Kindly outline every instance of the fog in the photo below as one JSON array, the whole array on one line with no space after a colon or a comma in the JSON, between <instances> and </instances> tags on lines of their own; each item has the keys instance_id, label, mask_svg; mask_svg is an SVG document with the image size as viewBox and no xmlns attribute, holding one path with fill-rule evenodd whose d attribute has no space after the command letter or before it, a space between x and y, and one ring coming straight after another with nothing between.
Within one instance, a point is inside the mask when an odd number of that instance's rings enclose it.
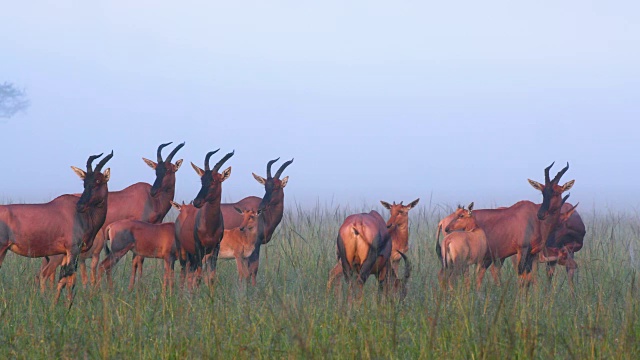
<instances>
[{"instance_id":1,"label":"fog","mask_svg":"<svg viewBox=\"0 0 640 360\"><path fill-rule=\"evenodd\" d=\"M188 162L202 166L206 152L221 147L220 155L235 149L235 156L226 163L234 168L223 186L223 198L228 201L264 193L250 172L265 176L268 159L295 160L283 174L291 177L285 191L287 204L352 203L422 199L421 205L476 201L476 207L507 205L522 199L538 201L542 198L527 182L527 178L543 181L543 168L556 161L552 176L569 161L570 167L562 182L575 179L570 201L580 201L584 207L635 208L640 202L638 176L640 89L640 3L631 1L441 2L335 1L310 2L208 1L58 1L51 3L23 1L4 4L0 13L0 81L10 81L26 89L31 103L30 109L0 123L3 175L0 179L0 199L12 201L41 202L63 193L80 192L82 184L68 166L84 166L88 155L114 150L110 189L116 191L138 181L153 182L154 174L140 158L153 158L160 142L187 143L174 159L186 159L177 176L177 200L192 200L199 189L199 180Z\"/></svg>"}]
</instances>

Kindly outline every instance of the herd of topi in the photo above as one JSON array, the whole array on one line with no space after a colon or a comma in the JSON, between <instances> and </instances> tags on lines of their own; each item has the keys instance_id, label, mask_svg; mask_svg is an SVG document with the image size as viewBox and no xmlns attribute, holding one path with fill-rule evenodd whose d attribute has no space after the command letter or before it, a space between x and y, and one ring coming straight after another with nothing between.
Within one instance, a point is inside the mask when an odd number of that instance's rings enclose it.
<instances>
[{"instance_id":1,"label":"herd of topi","mask_svg":"<svg viewBox=\"0 0 640 360\"><path fill-rule=\"evenodd\" d=\"M465 275L468 286L470 281L468 274L470 265L477 265L476 286L480 288L486 270L491 267L495 283L500 284L499 272L505 258L512 257L522 284L529 286L532 282L534 265L538 262L547 263L547 276L552 280L556 264L565 265L571 286L577 265L573 254L581 249L586 231L582 219L575 210L577 206L566 203L569 195L561 195L573 187L574 179L560 186L559 181L569 167L568 163L552 180L549 174L552 164L545 169L545 184L528 179L531 185L542 193L543 199L541 205L528 201L520 201L507 208L473 210L473 202L465 209L462 205L438 223L436 234L436 253L441 262L441 269L438 276L442 286L452 287L452 282L458 275ZM337 238L337 252L339 263L330 271L328 289L332 286L333 281L342 273L350 285L357 285L360 291L367 278L373 274L378 278L380 289L386 292L393 291L403 298L407 293L406 284L410 274L411 267L405 254L408 249L408 211L418 204L419 198L407 205L380 203L391 212L387 223L378 212L350 215L341 226ZM405 261L405 275L401 278L398 273L398 266L401 259ZM441 244L439 239L442 231L446 234Z\"/></svg>"},{"instance_id":2,"label":"herd of topi","mask_svg":"<svg viewBox=\"0 0 640 360\"><path fill-rule=\"evenodd\" d=\"M172 143L165 143L157 148L157 162L142 158L156 173L154 184L136 183L120 191L108 192L110 169L101 170L113 156L113 151L99 161L94 170L93 163L103 155L89 156L85 170L72 166L73 171L84 181L83 193L62 195L45 204L16 204L0 206L0 267L8 250L25 257L44 258L38 277L42 291L49 280L53 285L57 267L60 271L55 297L56 303L65 287L71 302L79 263L83 283L97 284L104 274L110 286L112 267L130 251L134 253L129 288L134 286L136 277L141 275L145 257L164 259L163 291L173 288L175 260L180 261L180 283L193 289L203 281L210 283L215 277L217 258L235 259L239 278L255 285L261 246L268 243L283 217L284 207L284 190L289 177L280 178L283 172L294 160L285 161L273 176L270 168L280 158L267 162L267 178L252 174L265 189L263 198L251 196L234 203L221 204L222 184L231 174L231 167L219 171L235 152L226 153L211 169L209 160L218 150L206 154L203 169L191 163L201 180L201 188L191 204L174 203L176 174L183 161L171 162L184 143L178 144L163 161L162 150ZM467 208L461 207L438 223L435 251L443 264L439 276L443 286L462 274L467 275L470 264L477 264L477 287L481 284L484 273L490 267L495 281L499 284L499 270L505 258L516 255L514 263L524 283L531 283L533 266L536 261L546 263L549 277L553 275L556 263L566 266L570 280L577 266L572 255L582 247L585 228L579 215L562 194L573 186L574 180L559 186L560 177L568 170L568 164L552 180L548 174L553 164L545 169L545 184L530 180L530 184L543 194L542 204L521 201L507 208L473 210L473 202ZM342 273L347 283L360 288L371 274L377 277L381 290L405 296L411 269L406 253L409 249L408 212L419 203L417 199L407 205L381 202L391 213L387 222L376 211L348 216L340 228L337 239L338 264L330 271L328 289ZM162 222L172 206L180 212L174 224ZM398 269L401 259L405 262L404 276L400 277ZM91 258L89 277L84 260ZM100 264L100 256L104 249L106 256ZM441 244L440 232L447 234Z\"/></svg>"}]
</instances>

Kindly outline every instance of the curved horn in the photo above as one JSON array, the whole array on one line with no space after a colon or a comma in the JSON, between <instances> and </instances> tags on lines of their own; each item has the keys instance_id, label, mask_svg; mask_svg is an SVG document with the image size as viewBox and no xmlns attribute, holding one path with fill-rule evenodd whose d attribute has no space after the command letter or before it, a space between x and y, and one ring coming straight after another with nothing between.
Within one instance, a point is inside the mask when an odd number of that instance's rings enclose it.
<instances>
[{"instance_id":1,"label":"curved horn","mask_svg":"<svg viewBox=\"0 0 640 360\"><path fill-rule=\"evenodd\" d=\"M271 166L281 158L279 157L276 159L272 160L268 162L267 167L267 177L268 179L272 178L271 171Z\"/></svg>"},{"instance_id":2,"label":"curved horn","mask_svg":"<svg viewBox=\"0 0 640 360\"><path fill-rule=\"evenodd\" d=\"M163 162L161 154L162 149L167 146L173 143L171 142L168 143L160 144L157 150L157 162L159 163Z\"/></svg>"},{"instance_id":3,"label":"curved horn","mask_svg":"<svg viewBox=\"0 0 640 360\"><path fill-rule=\"evenodd\" d=\"M185 142L184 142L180 144L175 148L174 148L166 159L167 162L171 162L173 158L173 157L185 144Z\"/></svg>"},{"instance_id":4,"label":"curved horn","mask_svg":"<svg viewBox=\"0 0 640 360\"><path fill-rule=\"evenodd\" d=\"M234 155L235 151L234 149L233 151L224 156L218 163L217 162L213 169L214 172L217 172L226 161Z\"/></svg>"},{"instance_id":5,"label":"curved horn","mask_svg":"<svg viewBox=\"0 0 640 360\"><path fill-rule=\"evenodd\" d=\"M96 172L100 172L101 171L103 166L113 157L113 149L110 154L103 158L98 164L95 169Z\"/></svg>"},{"instance_id":6,"label":"curved horn","mask_svg":"<svg viewBox=\"0 0 640 360\"><path fill-rule=\"evenodd\" d=\"M570 194L567 194L562 200L560 207L562 207L567 200L569 198Z\"/></svg>"},{"instance_id":7,"label":"curved horn","mask_svg":"<svg viewBox=\"0 0 640 360\"><path fill-rule=\"evenodd\" d=\"M545 184L549 184L550 182L550 177L549 172L551 168L552 168L555 163L555 160L553 163L546 168L545 169Z\"/></svg>"},{"instance_id":8,"label":"curved horn","mask_svg":"<svg viewBox=\"0 0 640 360\"><path fill-rule=\"evenodd\" d=\"M282 173L286 168L288 166L294 161L293 157L292 159L284 163L278 170L275 175L275 178L279 178Z\"/></svg>"},{"instance_id":9,"label":"curved horn","mask_svg":"<svg viewBox=\"0 0 640 360\"><path fill-rule=\"evenodd\" d=\"M572 208L567 211L569 212L574 211L575 209L579 204L579 202L577 203L571 207Z\"/></svg>"},{"instance_id":10,"label":"curved horn","mask_svg":"<svg viewBox=\"0 0 640 360\"><path fill-rule=\"evenodd\" d=\"M208 153L207 154L205 158L205 171L209 171L210 169L210 163L209 165L210 158L211 156L220 150L220 147L218 150L212 151Z\"/></svg>"},{"instance_id":11,"label":"curved horn","mask_svg":"<svg viewBox=\"0 0 640 360\"><path fill-rule=\"evenodd\" d=\"M569 169L569 164L568 161L566 167L561 170L554 178L552 181L552 183L557 184L566 171Z\"/></svg>"},{"instance_id":12,"label":"curved horn","mask_svg":"<svg viewBox=\"0 0 640 360\"><path fill-rule=\"evenodd\" d=\"M87 172L89 173L93 172L92 165L93 161L98 158L99 158L104 154L102 153L98 155L93 155L88 158L86 166L87 166Z\"/></svg>"}]
</instances>

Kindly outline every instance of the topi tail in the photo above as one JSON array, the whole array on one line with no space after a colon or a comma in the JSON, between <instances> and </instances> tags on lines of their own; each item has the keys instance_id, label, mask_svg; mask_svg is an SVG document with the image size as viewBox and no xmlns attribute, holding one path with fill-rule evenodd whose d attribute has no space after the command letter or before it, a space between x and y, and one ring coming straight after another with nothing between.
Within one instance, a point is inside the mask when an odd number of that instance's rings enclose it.
<instances>
[{"instance_id":1,"label":"topi tail","mask_svg":"<svg viewBox=\"0 0 640 360\"><path fill-rule=\"evenodd\" d=\"M110 232L111 228L109 225L105 230L106 235L105 236L104 249L107 256L108 256L111 254L111 250L109 248L106 242L111 240Z\"/></svg>"}]
</instances>

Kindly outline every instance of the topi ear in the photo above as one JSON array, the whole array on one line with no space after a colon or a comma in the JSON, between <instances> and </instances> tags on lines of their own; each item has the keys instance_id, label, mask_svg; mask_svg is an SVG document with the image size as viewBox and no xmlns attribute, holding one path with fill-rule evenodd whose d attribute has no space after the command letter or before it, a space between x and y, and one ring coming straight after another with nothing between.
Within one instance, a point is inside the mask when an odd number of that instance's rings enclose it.
<instances>
[{"instance_id":1,"label":"topi ear","mask_svg":"<svg viewBox=\"0 0 640 360\"><path fill-rule=\"evenodd\" d=\"M528 180L528 181L531 185L534 188L540 191L542 191L544 187L545 186L536 181L529 179Z\"/></svg>"},{"instance_id":2,"label":"topi ear","mask_svg":"<svg viewBox=\"0 0 640 360\"><path fill-rule=\"evenodd\" d=\"M385 208L390 210L391 209L391 205L387 202L383 201L380 201L380 202Z\"/></svg>"},{"instance_id":3,"label":"topi ear","mask_svg":"<svg viewBox=\"0 0 640 360\"><path fill-rule=\"evenodd\" d=\"M181 160L177 160L174 165L174 171L177 171L180 167L183 162L183 159L179 159Z\"/></svg>"},{"instance_id":4,"label":"topi ear","mask_svg":"<svg viewBox=\"0 0 640 360\"><path fill-rule=\"evenodd\" d=\"M233 207L239 214L243 214L243 211L239 208L235 206Z\"/></svg>"},{"instance_id":5,"label":"topi ear","mask_svg":"<svg viewBox=\"0 0 640 360\"><path fill-rule=\"evenodd\" d=\"M157 163L156 163L151 160L147 159L143 157L143 161L150 167L153 169L156 169L157 165Z\"/></svg>"},{"instance_id":6,"label":"topi ear","mask_svg":"<svg viewBox=\"0 0 640 360\"><path fill-rule=\"evenodd\" d=\"M108 182L110 178L110 168L107 168L103 173L104 179L105 177L105 182Z\"/></svg>"},{"instance_id":7,"label":"topi ear","mask_svg":"<svg viewBox=\"0 0 640 360\"><path fill-rule=\"evenodd\" d=\"M406 205L410 208L408 209L411 209L417 205L420 199L419 198Z\"/></svg>"},{"instance_id":8,"label":"topi ear","mask_svg":"<svg viewBox=\"0 0 640 360\"><path fill-rule=\"evenodd\" d=\"M569 181L562 186L562 190L563 192L571 189L573 186L575 182L575 180L570 180L572 181Z\"/></svg>"},{"instance_id":9,"label":"topi ear","mask_svg":"<svg viewBox=\"0 0 640 360\"><path fill-rule=\"evenodd\" d=\"M180 211L182 207L183 206L173 201L170 201L171 205L179 211Z\"/></svg>"},{"instance_id":10,"label":"topi ear","mask_svg":"<svg viewBox=\"0 0 640 360\"><path fill-rule=\"evenodd\" d=\"M195 170L199 177L201 177L203 176L205 171L197 166L196 166L192 161L191 164L194 170Z\"/></svg>"},{"instance_id":11,"label":"topi ear","mask_svg":"<svg viewBox=\"0 0 640 360\"><path fill-rule=\"evenodd\" d=\"M83 180L84 180L86 176L86 172L83 170L74 166L71 166L72 170Z\"/></svg>"},{"instance_id":12,"label":"topi ear","mask_svg":"<svg viewBox=\"0 0 640 360\"><path fill-rule=\"evenodd\" d=\"M260 184L265 185L266 181L267 180L262 177L254 173L252 173L253 176Z\"/></svg>"},{"instance_id":13,"label":"topi ear","mask_svg":"<svg viewBox=\"0 0 640 360\"><path fill-rule=\"evenodd\" d=\"M281 187L284 188L287 184L288 183L288 179L289 177L287 176L281 180Z\"/></svg>"},{"instance_id":14,"label":"topi ear","mask_svg":"<svg viewBox=\"0 0 640 360\"><path fill-rule=\"evenodd\" d=\"M229 167L223 171L221 175L222 175L220 182L222 182L229 178L229 177L231 173L231 167Z\"/></svg>"}]
</instances>

